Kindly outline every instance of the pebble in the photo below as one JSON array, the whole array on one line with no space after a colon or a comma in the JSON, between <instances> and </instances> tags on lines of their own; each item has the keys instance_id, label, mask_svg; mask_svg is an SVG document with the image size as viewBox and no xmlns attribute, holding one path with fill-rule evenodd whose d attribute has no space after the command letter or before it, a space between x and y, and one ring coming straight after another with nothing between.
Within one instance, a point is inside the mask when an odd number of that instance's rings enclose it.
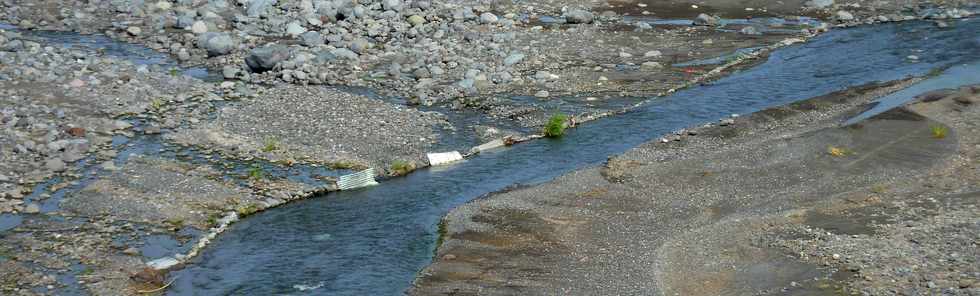
<instances>
[{"instance_id":1,"label":"pebble","mask_svg":"<svg viewBox=\"0 0 980 296\"><path fill-rule=\"evenodd\" d=\"M481 23L488 24L492 24L497 23L498 19L499 18L495 15L489 12L484 12L486 13L481 14L480 19Z\"/></svg>"},{"instance_id":2,"label":"pebble","mask_svg":"<svg viewBox=\"0 0 980 296\"><path fill-rule=\"evenodd\" d=\"M40 210L39 206L35 203L29 203L31 204L27 204L24 208L24 213L31 214L35 214L40 212Z\"/></svg>"},{"instance_id":3,"label":"pebble","mask_svg":"<svg viewBox=\"0 0 980 296\"><path fill-rule=\"evenodd\" d=\"M139 27L132 26L128 28L126 30L130 35L137 36L141 34L142 33L142 29Z\"/></svg>"},{"instance_id":4,"label":"pebble","mask_svg":"<svg viewBox=\"0 0 980 296\"><path fill-rule=\"evenodd\" d=\"M535 93L535 97L542 98L546 98L550 96L550 94L549 92L545 90L542 90Z\"/></svg>"}]
</instances>

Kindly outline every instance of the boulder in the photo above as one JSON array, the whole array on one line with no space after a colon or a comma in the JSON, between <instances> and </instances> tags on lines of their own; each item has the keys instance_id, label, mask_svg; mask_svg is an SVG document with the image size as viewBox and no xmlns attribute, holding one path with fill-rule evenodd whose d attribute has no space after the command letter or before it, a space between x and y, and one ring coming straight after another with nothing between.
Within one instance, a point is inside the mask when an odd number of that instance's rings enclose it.
<instances>
[{"instance_id":1,"label":"boulder","mask_svg":"<svg viewBox=\"0 0 980 296\"><path fill-rule=\"evenodd\" d=\"M563 15L567 23L572 24L588 24L594 22L594 14L587 10L574 8L566 11Z\"/></svg>"},{"instance_id":2,"label":"boulder","mask_svg":"<svg viewBox=\"0 0 980 296\"><path fill-rule=\"evenodd\" d=\"M704 13L701 13L696 17L694 21L694 25L703 26L716 26L720 25L720 22L718 18Z\"/></svg>"},{"instance_id":3,"label":"boulder","mask_svg":"<svg viewBox=\"0 0 980 296\"><path fill-rule=\"evenodd\" d=\"M281 45L272 45L270 46L260 47L253 49L245 60L246 64L251 71L258 73L267 71L272 69L279 63L288 59L290 55L290 51L288 47Z\"/></svg>"},{"instance_id":4,"label":"boulder","mask_svg":"<svg viewBox=\"0 0 980 296\"><path fill-rule=\"evenodd\" d=\"M218 56L230 53L236 46L234 41L229 34L222 32L208 32L200 35L198 38L198 47L206 50L209 56Z\"/></svg>"}]
</instances>

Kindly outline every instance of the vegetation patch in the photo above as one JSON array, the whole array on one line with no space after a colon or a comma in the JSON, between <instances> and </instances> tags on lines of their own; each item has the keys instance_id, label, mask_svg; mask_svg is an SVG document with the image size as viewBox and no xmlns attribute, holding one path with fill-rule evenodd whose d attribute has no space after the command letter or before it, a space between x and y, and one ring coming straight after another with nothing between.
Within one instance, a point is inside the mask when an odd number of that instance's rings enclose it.
<instances>
[{"instance_id":1,"label":"vegetation patch","mask_svg":"<svg viewBox=\"0 0 980 296\"><path fill-rule=\"evenodd\" d=\"M835 157L844 157L849 155L853 153L845 148L832 146L828 146L828 154Z\"/></svg>"},{"instance_id":2,"label":"vegetation patch","mask_svg":"<svg viewBox=\"0 0 980 296\"><path fill-rule=\"evenodd\" d=\"M947 136L948 130L945 126L939 125L931 125L930 128L931 134L933 138L939 139L943 139Z\"/></svg>"},{"instance_id":3,"label":"vegetation patch","mask_svg":"<svg viewBox=\"0 0 980 296\"><path fill-rule=\"evenodd\" d=\"M557 112L551 116L544 128L543 132L545 137L560 137L564 134L565 126L565 122L567 119L567 115Z\"/></svg>"},{"instance_id":4,"label":"vegetation patch","mask_svg":"<svg viewBox=\"0 0 980 296\"><path fill-rule=\"evenodd\" d=\"M280 149L280 145L279 141L274 138L265 138L263 146L261 150L266 153L274 151Z\"/></svg>"},{"instance_id":5,"label":"vegetation patch","mask_svg":"<svg viewBox=\"0 0 980 296\"><path fill-rule=\"evenodd\" d=\"M256 180L254 181L260 180L264 178L265 173L262 167L258 165L254 165L248 169L247 172L247 177L252 180Z\"/></svg>"},{"instance_id":6,"label":"vegetation patch","mask_svg":"<svg viewBox=\"0 0 980 296\"><path fill-rule=\"evenodd\" d=\"M239 217L243 217L251 215L259 211L257 204L251 203L249 204L237 207L236 212L238 213Z\"/></svg>"},{"instance_id":7,"label":"vegetation patch","mask_svg":"<svg viewBox=\"0 0 980 296\"><path fill-rule=\"evenodd\" d=\"M445 240L447 235L448 235L447 222L445 219L441 219L437 226L437 237L436 246L434 252L438 252L438 249L441 247Z\"/></svg>"},{"instance_id":8,"label":"vegetation patch","mask_svg":"<svg viewBox=\"0 0 980 296\"><path fill-rule=\"evenodd\" d=\"M163 221L163 223L170 226L171 228L176 229L180 229L184 227L185 223L184 219L178 218L171 218L173 219L168 219Z\"/></svg>"},{"instance_id":9,"label":"vegetation patch","mask_svg":"<svg viewBox=\"0 0 980 296\"><path fill-rule=\"evenodd\" d=\"M329 168L334 169L343 169L358 170L366 168L364 166L354 162L350 161L338 161L340 162L336 162L328 164Z\"/></svg>"},{"instance_id":10,"label":"vegetation patch","mask_svg":"<svg viewBox=\"0 0 980 296\"><path fill-rule=\"evenodd\" d=\"M409 162L401 160L397 160L392 163L391 167L391 171L392 175L398 176L407 174L415 169L415 165Z\"/></svg>"},{"instance_id":11,"label":"vegetation patch","mask_svg":"<svg viewBox=\"0 0 980 296\"><path fill-rule=\"evenodd\" d=\"M165 102L161 99L154 99L150 102L150 106L154 111L158 111L163 108L164 103Z\"/></svg>"}]
</instances>

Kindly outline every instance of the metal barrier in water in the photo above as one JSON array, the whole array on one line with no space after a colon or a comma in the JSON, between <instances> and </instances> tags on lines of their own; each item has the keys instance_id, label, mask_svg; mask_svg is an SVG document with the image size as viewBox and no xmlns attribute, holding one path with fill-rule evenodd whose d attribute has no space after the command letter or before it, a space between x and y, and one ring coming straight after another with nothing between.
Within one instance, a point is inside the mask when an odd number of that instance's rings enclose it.
<instances>
[{"instance_id":1,"label":"metal barrier in water","mask_svg":"<svg viewBox=\"0 0 980 296\"><path fill-rule=\"evenodd\" d=\"M346 175L340 176L337 182L338 188L341 190L346 190L370 186L379 185L374 178L375 174L373 167L359 172Z\"/></svg>"}]
</instances>

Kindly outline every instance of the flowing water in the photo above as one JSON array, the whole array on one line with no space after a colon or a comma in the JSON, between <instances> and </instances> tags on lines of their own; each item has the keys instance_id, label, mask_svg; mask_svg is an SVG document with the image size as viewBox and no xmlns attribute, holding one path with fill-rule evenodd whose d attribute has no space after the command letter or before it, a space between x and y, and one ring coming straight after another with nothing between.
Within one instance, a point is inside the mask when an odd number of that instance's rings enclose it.
<instances>
[{"instance_id":1,"label":"flowing water","mask_svg":"<svg viewBox=\"0 0 980 296\"><path fill-rule=\"evenodd\" d=\"M482 195L515 185L540 183L574 170L603 163L608 157L677 129L712 121L733 113L748 113L876 81L889 81L928 73L933 69L980 61L980 20L954 21L952 28L940 29L927 22L906 22L831 31L805 44L795 45L773 52L765 63L708 84L681 91L671 96L654 100L633 112L593 122L570 131L561 139L535 141L483 154L448 167L421 170L402 178L391 179L376 187L337 193L297 202L255 215L236 224L191 265L175 274L177 279L169 291L170 295L399 295L409 287L417 272L430 262L437 238L436 226L440 218L453 207Z\"/></svg>"}]
</instances>

